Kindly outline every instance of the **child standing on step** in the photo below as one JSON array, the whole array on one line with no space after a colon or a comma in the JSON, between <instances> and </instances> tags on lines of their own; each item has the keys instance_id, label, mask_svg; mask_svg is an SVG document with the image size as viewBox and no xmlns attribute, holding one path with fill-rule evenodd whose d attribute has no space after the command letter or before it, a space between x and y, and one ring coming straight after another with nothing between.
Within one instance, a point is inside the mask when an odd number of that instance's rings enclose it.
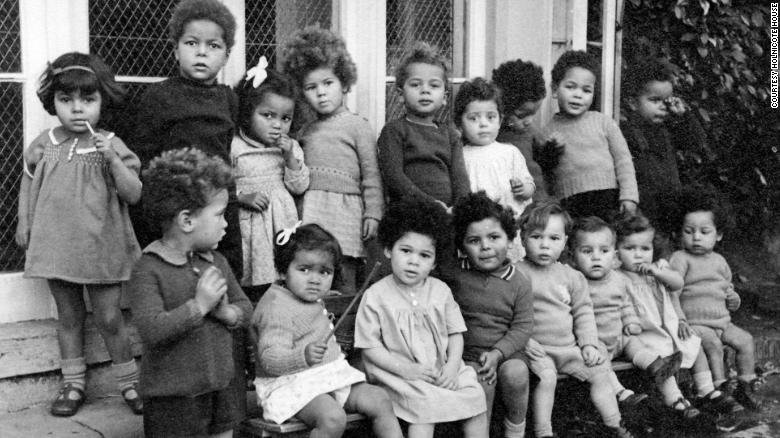
<instances>
[{"instance_id":1,"label":"child standing on step","mask_svg":"<svg viewBox=\"0 0 780 438\"><path fill-rule=\"evenodd\" d=\"M283 71L292 77L301 90L305 101L317 115L317 119L304 126L298 136L310 174L310 185L302 200L301 217L303 223L317 223L336 236L344 252L342 284L338 286L341 292L355 294L357 278L367 256L366 244L376 237L377 228L384 209L384 198L381 178L377 161L376 138L373 130L366 119L349 111L345 102L346 96L357 79L356 67L342 39L328 30L310 27L293 34L284 49Z\"/></svg>"},{"instance_id":2,"label":"child standing on step","mask_svg":"<svg viewBox=\"0 0 780 438\"><path fill-rule=\"evenodd\" d=\"M333 327L323 300L330 292L342 258L340 246L334 236L316 224L295 225L277 234L274 259L281 281L272 285L259 301L252 319L252 330L257 341L257 375L255 385L264 418L279 423L295 416L312 428L311 437L340 437L345 430L346 412L360 412L372 421L374 435L381 438L401 438L401 430L387 395L382 389L364 382L365 375L349 365L331 333Z\"/></svg>"},{"instance_id":3,"label":"child standing on step","mask_svg":"<svg viewBox=\"0 0 780 438\"><path fill-rule=\"evenodd\" d=\"M206 436L229 438L240 419L245 393L235 391L236 371L233 356L232 331L246 326L252 309L225 257L215 250L226 229L225 211L228 203L228 188L234 184L230 167L219 157L209 157L195 148L186 148L166 152L153 160L144 172L143 202L152 222L163 229L161 237L147 246L135 267L129 285L134 321L144 345L142 360L141 391L144 398L144 432L147 437L188 436Z\"/></svg>"},{"instance_id":4,"label":"child standing on step","mask_svg":"<svg viewBox=\"0 0 780 438\"><path fill-rule=\"evenodd\" d=\"M525 349L530 369L540 380L533 392L535 437L553 437L552 416L558 373L567 374L590 385L590 398L613 436L625 438L633 437L622 423L620 410L609 379L610 368L605 349L599 345L598 334L586 279L581 273L557 261L566 246L567 236L571 227L571 217L556 202L545 201L531 205L520 219L523 241L527 252L525 260L517 264L519 271L531 280L533 294L534 322L533 334Z\"/></svg>"},{"instance_id":5,"label":"child standing on step","mask_svg":"<svg viewBox=\"0 0 780 438\"><path fill-rule=\"evenodd\" d=\"M89 295L95 322L113 362L112 369L118 381L124 399L136 414L142 413L142 401L136 389L138 373L120 306L121 283L129 279L133 264L141 253L128 215L128 205L138 202L141 196L140 161L117 136L103 128L102 119L123 100L124 91L116 82L108 66L97 56L73 52L62 55L49 65L42 76L38 96L49 114L56 115L61 125L38 136L23 153L24 171L21 184L16 242L26 250L25 278L45 278L56 303L58 314L58 338L64 382L51 407L51 414L71 417L85 401L84 325L87 313L83 294L85 289Z\"/></svg>"},{"instance_id":6,"label":"child standing on step","mask_svg":"<svg viewBox=\"0 0 780 438\"><path fill-rule=\"evenodd\" d=\"M681 237L683 249L673 253L670 262L671 267L683 275L684 285L679 295L680 305L686 319L680 323L687 326L702 338L702 347L708 359L714 385L717 389L726 390L727 378L724 371L723 349L726 344L735 349L738 375L737 387L733 395L737 402L751 409L758 409L759 403L754 393L759 384L755 370L754 340L750 333L732 323L730 314L739 308L741 301L732 283L732 274L726 259L713 250L727 228L728 218L716 195L700 188L683 191L681 199Z\"/></svg>"},{"instance_id":7,"label":"child standing on step","mask_svg":"<svg viewBox=\"0 0 780 438\"><path fill-rule=\"evenodd\" d=\"M409 424L408 438L432 438L436 423L463 420L463 431L466 438L487 437L485 396L473 368L466 366L462 360L463 340L466 325L449 288L441 281L429 275L436 261L437 252L446 245L448 223L447 216L441 206L422 200L409 199L392 204L380 225L379 237L392 268L392 273L377 282L365 292L356 317L355 347L362 349L367 373L370 379L386 389L392 401L395 414Z\"/></svg>"}]
</instances>

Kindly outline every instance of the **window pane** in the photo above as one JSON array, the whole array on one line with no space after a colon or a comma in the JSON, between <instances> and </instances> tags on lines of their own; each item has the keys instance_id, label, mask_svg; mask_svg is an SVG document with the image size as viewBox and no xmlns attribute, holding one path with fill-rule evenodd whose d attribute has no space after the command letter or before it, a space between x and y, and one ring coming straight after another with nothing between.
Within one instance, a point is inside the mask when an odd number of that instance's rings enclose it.
<instances>
[{"instance_id":1,"label":"window pane","mask_svg":"<svg viewBox=\"0 0 780 438\"><path fill-rule=\"evenodd\" d=\"M301 29L309 25L319 24L320 27L329 29L331 25L332 0L247 0L245 10L246 32L246 61L247 69L255 66L260 56L266 56L270 66L277 66L277 53L279 45L284 43L285 39L296 30Z\"/></svg>"},{"instance_id":2,"label":"window pane","mask_svg":"<svg viewBox=\"0 0 780 438\"><path fill-rule=\"evenodd\" d=\"M128 76L150 76L167 77L175 74L177 65L169 43L167 25L176 4L176 0L89 0L89 20L90 52L99 55L106 63L112 67L117 75Z\"/></svg>"},{"instance_id":3,"label":"window pane","mask_svg":"<svg viewBox=\"0 0 780 438\"><path fill-rule=\"evenodd\" d=\"M0 0L0 71L5 72L21 72L21 53L20 36L19 9L17 0Z\"/></svg>"},{"instance_id":4,"label":"window pane","mask_svg":"<svg viewBox=\"0 0 780 438\"><path fill-rule=\"evenodd\" d=\"M1 82L0 87L0 157L4 157L0 161L0 271L17 271L22 269L24 265L24 251L16 245L14 237L16 228L18 190L20 178L22 171L23 131L22 96L22 84L14 82Z\"/></svg>"}]
</instances>

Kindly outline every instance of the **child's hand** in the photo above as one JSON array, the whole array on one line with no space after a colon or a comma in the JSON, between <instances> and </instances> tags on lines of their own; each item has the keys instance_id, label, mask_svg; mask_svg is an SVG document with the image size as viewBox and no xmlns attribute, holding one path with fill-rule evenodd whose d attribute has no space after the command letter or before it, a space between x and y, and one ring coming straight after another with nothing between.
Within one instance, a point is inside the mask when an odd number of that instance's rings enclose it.
<instances>
[{"instance_id":1,"label":"child's hand","mask_svg":"<svg viewBox=\"0 0 780 438\"><path fill-rule=\"evenodd\" d=\"M240 193L237 195L237 199L240 205L245 208L254 211L261 212L267 209L269 202L268 196L260 192L255 192L251 193Z\"/></svg>"},{"instance_id":2,"label":"child's hand","mask_svg":"<svg viewBox=\"0 0 780 438\"><path fill-rule=\"evenodd\" d=\"M216 306L225 294L227 290L227 282L219 269L214 266L209 266L202 274L197 284L196 291L195 300L202 315L206 315L210 310Z\"/></svg>"},{"instance_id":3,"label":"child's hand","mask_svg":"<svg viewBox=\"0 0 780 438\"><path fill-rule=\"evenodd\" d=\"M528 343L526 345L525 350L526 354L532 358L540 359L546 356L546 353L543 348L538 342L533 339L529 339Z\"/></svg>"},{"instance_id":4,"label":"child's hand","mask_svg":"<svg viewBox=\"0 0 780 438\"><path fill-rule=\"evenodd\" d=\"M638 263L634 265L635 272L645 275L651 275L655 276L659 269L655 264L651 263Z\"/></svg>"},{"instance_id":5,"label":"child's hand","mask_svg":"<svg viewBox=\"0 0 780 438\"><path fill-rule=\"evenodd\" d=\"M694 332L692 328L688 325L687 321L683 320L679 320L678 331L678 335L682 341L687 339L694 334Z\"/></svg>"},{"instance_id":6,"label":"child's hand","mask_svg":"<svg viewBox=\"0 0 780 438\"><path fill-rule=\"evenodd\" d=\"M106 161L111 162L120 158L113 147L111 139L107 138L104 134L97 132L91 136L91 141L98 152L102 154Z\"/></svg>"},{"instance_id":7,"label":"child's hand","mask_svg":"<svg viewBox=\"0 0 780 438\"><path fill-rule=\"evenodd\" d=\"M600 364L604 362L605 358L604 357L597 348L591 345L585 345L581 350L584 362L587 366L592 367Z\"/></svg>"},{"instance_id":8,"label":"child's hand","mask_svg":"<svg viewBox=\"0 0 780 438\"><path fill-rule=\"evenodd\" d=\"M224 323L229 326L235 325L238 320L238 314L235 308L229 304L227 292L222 297L222 298L214 309L212 309L211 314L216 318Z\"/></svg>"},{"instance_id":9,"label":"child's hand","mask_svg":"<svg viewBox=\"0 0 780 438\"><path fill-rule=\"evenodd\" d=\"M479 360L480 367L477 371L480 380L487 382L488 385L492 385L497 380L497 369L499 362L502 357L502 353L496 349L481 353Z\"/></svg>"},{"instance_id":10,"label":"child's hand","mask_svg":"<svg viewBox=\"0 0 780 438\"><path fill-rule=\"evenodd\" d=\"M636 214L637 206L637 204L633 201L627 200L623 200L625 201L621 201L620 209L621 213L632 216Z\"/></svg>"},{"instance_id":11,"label":"child's hand","mask_svg":"<svg viewBox=\"0 0 780 438\"><path fill-rule=\"evenodd\" d=\"M734 312L739 309L741 304L741 300L738 294L734 291L732 286L726 293L726 298L725 298L727 310Z\"/></svg>"},{"instance_id":12,"label":"child's hand","mask_svg":"<svg viewBox=\"0 0 780 438\"><path fill-rule=\"evenodd\" d=\"M304 351L304 355L306 363L310 366L320 363L323 359L327 348L327 344L320 342L318 343L311 343L306 346Z\"/></svg>"},{"instance_id":13,"label":"child's hand","mask_svg":"<svg viewBox=\"0 0 780 438\"><path fill-rule=\"evenodd\" d=\"M520 201L524 201L531 198L533 195L533 191L534 187L530 184L524 184L522 180L518 178L511 178L510 181L511 190L514 197Z\"/></svg>"},{"instance_id":14,"label":"child's hand","mask_svg":"<svg viewBox=\"0 0 780 438\"><path fill-rule=\"evenodd\" d=\"M539 148L537 161L543 169L553 169L557 167L560 156L562 155L565 149L565 144L563 142L559 133L555 132L550 135Z\"/></svg>"},{"instance_id":15,"label":"child's hand","mask_svg":"<svg viewBox=\"0 0 780 438\"><path fill-rule=\"evenodd\" d=\"M439 375L439 373L432 369L417 363L408 363L400 366L400 377L410 381L415 380L421 380L434 385Z\"/></svg>"},{"instance_id":16,"label":"child's hand","mask_svg":"<svg viewBox=\"0 0 780 438\"><path fill-rule=\"evenodd\" d=\"M26 250L29 242L30 227L23 221L19 220L17 224L16 232L15 236L15 240L18 246Z\"/></svg>"},{"instance_id":17,"label":"child's hand","mask_svg":"<svg viewBox=\"0 0 780 438\"><path fill-rule=\"evenodd\" d=\"M460 361L450 361L443 366L440 371L438 376L435 381L435 384L440 387L451 390L455 390L458 388L457 381L459 370L460 365Z\"/></svg>"},{"instance_id":18,"label":"child's hand","mask_svg":"<svg viewBox=\"0 0 780 438\"><path fill-rule=\"evenodd\" d=\"M672 96L664 100L667 110L672 114L676 116L683 115L688 109L686 102L681 98L676 96Z\"/></svg>"},{"instance_id":19,"label":"child's hand","mask_svg":"<svg viewBox=\"0 0 780 438\"><path fill-rule=\"evenodd\" d=\"M637 335L641 333L642 329L640 325L635 323L631 323L623 327L623 333L628 336L633 335Z\"/></svg>"},{"instance_id":20,"label":"child's hand","mask_svg":"<svg viewBox=\"0 0 780 438\"><path fill-rule=\"evenodd\" d=\"M275 141L275 146L279 147L282 151L285 156L292 153L293 147L293 140L289 136L285 134L281 134Z\"/></svg>"},{"instance_id":21,"label":"child's hand","mask_svg":"<svg viewBox=\"0 0 780 438\"><path fill-rule=\"evenodd\" d=\"M364 218L362 226L362 239L367 240L371 239L377 236L378 225L379 223L376 219L372 218Z\"/></svg>"}]
</instances>

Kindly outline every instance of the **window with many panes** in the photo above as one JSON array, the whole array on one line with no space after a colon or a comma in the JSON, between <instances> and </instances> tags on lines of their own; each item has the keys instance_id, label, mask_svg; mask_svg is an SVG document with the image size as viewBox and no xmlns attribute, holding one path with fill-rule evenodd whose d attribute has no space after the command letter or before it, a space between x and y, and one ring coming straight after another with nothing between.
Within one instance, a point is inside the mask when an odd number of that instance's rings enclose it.
<instances>
[{"instance_id":1,"label":"window with many panes","mask_svg":"<svg viewBox=\"0 0 780 438\"><path fill-rule=\"evenodd\" d=\"M23 269L24 261L24 251L15 244L15 234L17 222L17 204L19 183L22 172L23 130L23 88L25 84L21 74L21 43L19 5L17 0L0 0L0 158L0 221L0 271L11 271Z\"/></svg>"}]
</instances>

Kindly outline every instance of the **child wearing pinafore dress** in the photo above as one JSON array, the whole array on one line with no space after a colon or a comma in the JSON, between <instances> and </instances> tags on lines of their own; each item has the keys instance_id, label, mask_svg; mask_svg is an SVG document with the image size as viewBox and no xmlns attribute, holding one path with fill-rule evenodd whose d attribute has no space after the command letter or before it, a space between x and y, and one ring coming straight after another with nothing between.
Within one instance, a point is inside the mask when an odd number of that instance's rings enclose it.
<instances>
[{"instance_id":1,"label":"child wearing pinafore dress","mask_svg":"<svg viewBox=\"0 0 780 438\"><path fill-rule=\"evenodd\" d=\"M466 331L465 322L449 288L444 282L429 276L436 260L437 252L447 245L447 218L443 208L428 201L409 199L392 204L380 225L379 237L393 272L376 283L365 292L356 317L355 347L363 349L363 357L369 379L385 388L391 398L395 414L409 424L408 437L432 437L436 423L463 420L463 431L466 438L487 436L486 401L475 371L462 361L464 341L462 333Z\"/></svg>"},{"instance_id":2,"label":"child wearing pinafore dress","mask_svg":"<svg viewBox=\"0 0 780 438\"><path fill-rule=\"evenodd\" d=\"M239 97L239 132L231 143L231 158L236 184L242 242L244 268L241 284L250 291L262 292L278 278L273 261L273 239L276 233L295 224L299 218L292 195L304 193L309 183L309 171L304 162L303 151L297 142L288 136L295 107L295 88L290 78L268 68L266 57L261 57L257 66L249 70L246 77L236 86Z\"/></svg>"},{"instance_id":3,"label":"child wearing pinafore dress","mask_svg":"<svg viewBox=\"0 0 780 438\"><path fill-rule=\"evenodd\" d=\"M252 330L257 341L257 363L255 384L259 403L266 419L281 423L294 416L312 428L311 437L341 437L346 421L345 411L360 412L371 420L374 434L380 438L401 438L401 430L386 393L376 386L365 383L365 376L346 361L334 336L330 335L333 328L322 299L331 293L331 286L342 256L339 244L332 234L315 224L297 225L278 232L274 254L275 264L279 270L280 282L272 285L261 298L252 317Z\"/></svg>"}]
</instances>

